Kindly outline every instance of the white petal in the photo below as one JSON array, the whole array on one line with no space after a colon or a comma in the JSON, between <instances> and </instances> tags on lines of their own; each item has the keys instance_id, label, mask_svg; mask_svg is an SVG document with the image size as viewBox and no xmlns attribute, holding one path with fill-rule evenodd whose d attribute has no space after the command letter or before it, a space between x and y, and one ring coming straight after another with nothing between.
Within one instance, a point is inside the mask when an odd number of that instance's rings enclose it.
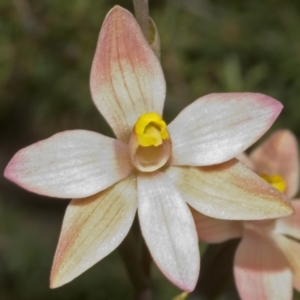
<instances>
[{"instance_id":1,"label":"white petal","mask_svg":"<svg viewBox=\"0 0 300 300\"><path fill-rule=\"evenodd\" d=\"M151 173L147 174L138 174L138 212L142 233L148 246L153 258L166 277L176 285L183 290L190 291L194 289L199 273L200 262L198 245L195 225L191 213L188 207L181 197L169 178L162 173Z\"/></svg>"},{"instance_id":2,"label":"white petal","mask_svg":"<svg viewBox=\"0 0 300 300\"><path fill-rule=\"evenodd\" d=\"M132 170L132 166L130 162L129 155L128 146L120 141L102 135L97 133L83 130L73 130L56 134L51 137L20 150L12 159L6 168L4 176L27 190L37 193L53 197L66 198L78 198L90 196L106 188L129 175Z\"/></svg>"},{"instance_id":3,"label":"white petal","mask_svg":"<svg viewBox=\"0 0 300 300\"><path fill-rule=\"evenodd\" d=\"M185 200L194 208L202 213L215 218L237 220L250 220L267 219L290 215L294 211L285 196L270 185L256 174L242 164L234 160L229 161L229 162L209 167L170 167L166 170L166 174L172 179Z\"/></svg>"},{"instance_id":4,"label":"white petal","mask_svg":"<svg viewBox=\"0 0 300 300\"><path fill-rule=\"evenodd\" d=\"M235 280L240 297L244 300L292 300L292 275L287 262L283 254L276 244L268 235L264 235L252 230L245 230L244 236L236 251L234 266L234 270Z\"/></svg>"},{"instance_id":5,"label":"white petal","mask_svg":"<svg viewBox=\"0 0 300 300\"><path fill-rule=\"evenodd\" d=\"M245 150L262 136L270 127L282 109L282 104L274 99L262 94L244 93L228 93L226 94L211 94L200 98L184 109L168 127L172 139L173 147L173 155L172 164L177 165L205 166L224 162L234 157Z\"/></svg>"},{"instance_id":6,"label":"white petal","mask_svg":"<svg viewBox=\"0 0 300 300\"><path fill-rule=\"evenodd\" d=\"M111 252L120 244L127 234L132 224L137 208L137 200L136 179L134 175L131 176L119 182L113 186L93 196L86 198L73 200L68 207L65 215L61 233L54 260L51 275L51 287L54 288L66 284L95 264Z\"/></svg>"},{"instance_id":7,"label":"white petal","mask_svg":"<svg viewBox=\"0 0 300 300\"><path fill-rule=\"evenodd\" d=\"M140 28L132 14L119 6L115 6L108 14L103 24L100 34L96 51L93 62L90 81L91 91L94 102L101 113L112 128L117 137L127 143L132 129L139 116L147 112L158 112L161 116L164 103L166 90L164 76L159 61L144 38Z\"/></svg>"}]
</instances>

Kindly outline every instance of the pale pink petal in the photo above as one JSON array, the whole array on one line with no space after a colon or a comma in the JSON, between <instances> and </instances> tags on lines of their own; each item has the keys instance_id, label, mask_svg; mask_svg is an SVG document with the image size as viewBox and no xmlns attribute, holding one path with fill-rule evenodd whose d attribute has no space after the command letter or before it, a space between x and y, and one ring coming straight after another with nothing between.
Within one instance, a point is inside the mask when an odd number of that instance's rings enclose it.
<instances>
[{"instance_id":1,"label":"pale pink petal","mask_svg":"<svg viewBox=\"0 0 300 300\"><path fill-rule=\"evenodd\" d=\"M234 159L230 161L222 164L209 167L177 167L171 166L166 170L166 174L172 179L184 198L190 205L203 214L216 218L222 219L241 220L253 220L275 218L290 215L293 211L291 206L283 194L278 191L241 163Z\"/></svg>"},{"instance_id":2,"label":"pale pink petal","mask_svg":"<svg viewBox=\"0 0 300 300\"><path fill-rule=\"evenodd\" d=\"M147 112L155 112L162 114L166 90L164 76L159 61L144 38L140 28L135 19L130 12L119 6L115 6L107 15L101 30L91 72L90 82L92 97L97 107L112 128L117 137L123 141L128 142L131 131L139 116Z\"/></svg>"},{"instance_id":3,"label":"pale pink petal","mask_svg":"<svg viewBox=\"0 0 300 300\"><path fill-rule=\"evenodd\" d=\"M203 166L221 163L234 157L245 150L262 136L270 127L282 109L282 104L274 99L262 94L246 93L228 93L226 94L211 94L200 98L184 109L168 127L172 139L173 147L173 155L172 164L177 165Z\"/></svg>"},{"instance_id":4,"label":"pale pink petal","mask_svg":"<svg viewBox=\"0 0 300 300\"><path fill-rule=\"evenodd\" d=\"M132 175L109 188L93 196L86 198L73 200L68 207L64 219L61 233L52 268L50 283L52 288L56 288L69 282L91 267L111 252L120 244L127 234L132 224L137 208L137 200L136 177Z\"/></svg>"},{"instance_id":5,"label":"pale pink petal","mask_svg":"<svg viewBox=\"0 0 300 300\"><path fill-rule=\"evenodd\" d=\"M287 262L283 254L274 241L267 235L260 234L260 233L253 230L245 230L243 238L237 249L234 264L234 273L236 285L241 299L246 300L287 300L292 299L292 274Z\"/></svg>"},{"instance_id":6,"label":"pale pink petal","mask_svg":"<svg viewBox=\"0 0 300 300\"><path fill-rule=\"evenodd\" d=\"M246 166L252 170L255 171L255 168L254 164L249 157L245 152L244 152L240 153L240 154L236 156L236 160L237 159L241 162Z\"/></svg>"},{"instance_id":7,"label":"pale pink petal","mask_svg":"<svg viewBox=\"0 0 300 300\"><path fill-rule=\"evenodd\" d=\"M279 174L283 177L287 184L287 188L285 194L290 198L296 195L299 188L299 161L298 146L296 138L293 133L288 130L278 130L260 146L255 149L250 155L250 157L255 166L256 172L260 174L263 173L269 175L275 175Z\"/></svg>"},{"instance_id":8,"label":"pale pink petal","mask_svg":"<svg viewBox=\"0 0 300 300\"><path fill-rule=\"evenodd\" d=\"M283 252L293 273L293 285L299 292L300 290L300 247L299 243L296 242L283 236L277 235L276 237L276 241L279 246Z\"/></svg>"},{"instance_id":9,"label":"pale pink petal","mask_svg":"<svg viewBox=\"0 0 300 300\"><path fill-rule=\"evenodd\" d=\"M49 138L34 144L23 149L16 153L6 168L4 173L5 177L29 191L53 197L66 198L78 198L90 196L106 188L129 175L132 169L129 157L128 146L120 141L102 135L97 133L83 130L73 130L56 134Z\"/></svg>"},{"instance_id":10,"label":"pale pink petal","mask_svg":"<svg viewBox=\"0 0 300 300\"><path fill-rule=\"evenodd\" d=\"M287 217L278 219L276 220L276 224L275 231L278 233L288 235L292 237L300 240L300 199L291 201L291 203L295 211L295 213Z\"/></svg>"},{"instance_id":11,"label":"pale pink petal","mask_svg":"<svg viewBox=\"0 0 300 300\"><path fill-rule=\"evenodd\" d=\"M242 236L243 227L242 222L239 221L223 220L212 218L202 214L191 207L192 214L194 219L199 240L204 241L208 243L220 243L230 239L237 238Z\"/></svg>"},{"instance_id":12,"label":"pale pink petal","mask_svg":"<svg viewBox=\"0 0 300 300\"><path fill-rule=\"evenodd\" d=\"M187 205L169 178L162 173L151 173L147 174L138 174L138 212L142 233L148 246L154 260L167 278L180 288L187 291L192 291L196 284L199 273L200 261L197 235L194 222L190 211Z\"/></svg>"}]
</instances>

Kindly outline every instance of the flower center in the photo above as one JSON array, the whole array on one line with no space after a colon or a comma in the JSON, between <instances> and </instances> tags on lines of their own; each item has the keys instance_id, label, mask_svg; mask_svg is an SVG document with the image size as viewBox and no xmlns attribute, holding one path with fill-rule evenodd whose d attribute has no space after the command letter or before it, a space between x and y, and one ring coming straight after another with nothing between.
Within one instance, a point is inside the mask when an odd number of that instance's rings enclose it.
<instances>
[{"instance_id":1,"label":"flower center","mask_svg":"<svg viewBox=\"0 0 300 300\"><path fill-rule=\"evenodd\" d=\"M286 188L286 183L282 177L282 176L278 174L270 176L266 174L260 174L260 177L267 181L269 183L275 188L279 191L283 193L285 192Z\"/></svg>"},{"instance_id":2,"label":"flower center","mask_svg":"<svg viewBox=\"0 0 300 300\"><path fill-rule=\"evenodd\" d=\"M167 126L163 119L157 113L151 112L152 113L147 113L140 116L135 125L134 130L137 136L138 141L139 145L145 147L154 146L158 146L162 144L163 140L170 139L169 134L167 130Z\"/></svg>"},{"instance_id":3,"label":"flower center","mask_svg":"<svg viewBox=\"0 0 300 300\"><path fill-rule=\"evenodd\" d=\"M130 155L132 162L137 169L144 172L151 172L156 170L165 165L171 154L171 145L170 136L167 130L167 126L165 122L160 115L154 112L150 112L142 115L138 118L131 136L129 144L130 151Z\"/></svg>"}]
</instances>

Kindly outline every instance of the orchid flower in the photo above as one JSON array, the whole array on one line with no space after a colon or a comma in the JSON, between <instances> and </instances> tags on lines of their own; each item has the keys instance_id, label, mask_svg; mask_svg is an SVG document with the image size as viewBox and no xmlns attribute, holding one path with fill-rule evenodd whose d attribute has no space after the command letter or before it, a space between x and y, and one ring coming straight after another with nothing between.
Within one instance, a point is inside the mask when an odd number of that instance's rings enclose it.
<instances>
[{"instance_id":1,"label":"orchid flower","mask_svg":"<svg viewBox=\"0 0 300 300\"><path fill-rule=\"evenodd\" d=\"M292 299L292 286L300 291L300 244L295 241L300 239L300 199L293 199L292 204L296 213L288 217L263 221L245 221L247 222L218 220L193 212L197 228L199 238L207 242L216 243L232 238L242 237L241 241L235 253L234 266L234 273L237 289L242 300L258 299L263 300L287 300ZM240 160L254 170L289 198L295 197L299 188L299 165L297 140L289 130L279 130L248 156L246 154L238 156Z\"/></svg>"},{"instance_id":2,"label":"orchid flower","mask_svg":"<svg viewBox=\"0 0 300 300\"><path fill-rule=\"evenodd\" d=\"M52 269L50 283L53 288L69 282L92 266L115 249L129 232L137 210L143 236L155 262L168 279L183 290L192 291L198 279L200 263L197 234L194 221L188 204L207 215L228 219L264 219L289 215L294 211L283 195L253 172L233 158L247 148L266 132L281 111L283 105L266 95L246 93L213 94L202 97L186 108L167 126L162 117L166 88L164 77L160 64L144 37L135 19L126 9L116 6L107 14L101 30L91 71L90 84L92 97L96 106L112 128L117 139L104 136L98 133L82 130L65 131L21 150L10 161L5 171L5 176L27 190L52 197L73 198L66 211ZM222 165L211 166L228 161Z\"/></svg>"}]
</instances>

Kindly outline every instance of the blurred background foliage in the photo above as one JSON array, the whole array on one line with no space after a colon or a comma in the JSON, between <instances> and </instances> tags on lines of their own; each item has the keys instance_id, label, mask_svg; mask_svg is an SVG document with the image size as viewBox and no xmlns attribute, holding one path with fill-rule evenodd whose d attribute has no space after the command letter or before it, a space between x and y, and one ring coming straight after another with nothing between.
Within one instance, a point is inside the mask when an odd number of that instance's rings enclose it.
<instances>
[{"instance_id":1,"label":"blurred background foliage","mask_svg":"<svg viewBox=\"0 0 300 300\"><path fill-rule=\"evenodd\" d=\"M237 92L244 91L265 93L281 101L285 108L272 129L289 128L300 138L300 0L150 0L150 11L160 33L162 53L162 63L168 87L165 111L166 121L172 120L182 108L200 96L214 92ZM0 0L0 167L3 171L6 164L17 150L60 131L80 128L112 135L111 131L92 103L89 90L89 73L100 28L106 14L111 7L118 4L132 11L132 3L128 0L113 1L109 0ZM70 284L56 290L49 290L48 285L49 274L64 211L68 201L52 199L31 194L0 178L0 299L40 300L57 299L131 299L133 294L127 274L117 250ZM154 299L170 299L179 292L153 267Z\"/></svg>"}]
</instances>

